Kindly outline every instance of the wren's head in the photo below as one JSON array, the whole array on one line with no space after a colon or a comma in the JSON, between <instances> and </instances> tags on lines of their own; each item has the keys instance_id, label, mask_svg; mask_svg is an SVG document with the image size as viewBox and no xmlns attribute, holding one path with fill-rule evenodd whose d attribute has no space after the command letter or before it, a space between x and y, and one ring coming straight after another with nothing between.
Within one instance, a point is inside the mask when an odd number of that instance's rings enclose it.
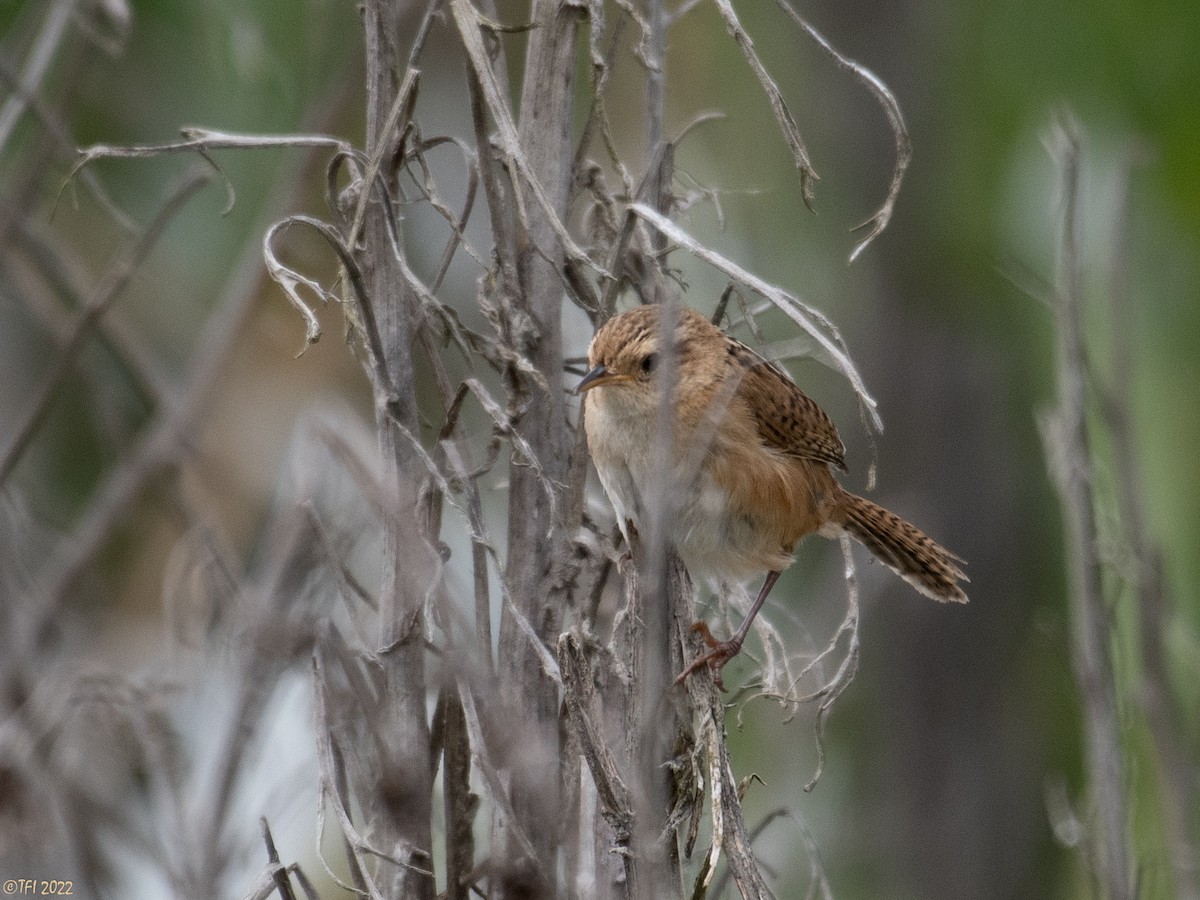
<instances>
[{"instance_id":1,"label":"wren's head","mask_svg":"<svg viewBox=\"0 0 1200 900\"><path fill-rule=\"evenodd\" d=\"M603 387L615 388L605 392L604 402L628 406L657 407L659 395L655 377L663 350L659 334L663 310L659 305L644 305L610 318L596 334L589 348L588 360L589 370L576 389L577 394ZM725 338L722 332L694 309L681 306L677 311L675 352L677 383L707 382L713 373L705 371L716 361L724 363L722 348Z\"/></svg>"}]
</instances>

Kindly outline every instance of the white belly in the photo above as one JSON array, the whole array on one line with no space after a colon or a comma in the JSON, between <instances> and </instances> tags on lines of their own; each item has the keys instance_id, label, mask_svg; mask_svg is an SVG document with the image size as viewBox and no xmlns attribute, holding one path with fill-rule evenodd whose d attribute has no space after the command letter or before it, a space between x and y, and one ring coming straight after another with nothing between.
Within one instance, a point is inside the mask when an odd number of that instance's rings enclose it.
<instances>
[{"instance_id":1,"label":"white belly","mask_svg":"<svg viewBox=\"0 0 1200 900\"><path fill-rule=\"evenodd\" d=\"M591 403L588 409L587 428L590 448L603 487L614 508L620 527L628 540L627 522L644 533L655 501L662 502L670 537L690 573L739 580L763 573L764 568L751 560L762 557L762 535L749 518L728 515L729 502L725 490L697 467L700 461L675 449L664 472L654 443L652 429L613 429L607 426L605 406ZM623 439L613 440L614 434L621 434Z\"/></svg>"},{"instance_id":2,"label":"white belly","mask_svg":"<svg viewBox=\"0 0 1200 900\"><path fill-rule=\"evenodd\" d=\"M692 480L692 490L683 494L685 500L678 510L673 531L675 545L690 573L734 580L742 580L762 573L764 569L756 560L761 558L763 535L750 519L729 514L729 501L725 491L705 474Z\"/></svg>"}]
</instances>

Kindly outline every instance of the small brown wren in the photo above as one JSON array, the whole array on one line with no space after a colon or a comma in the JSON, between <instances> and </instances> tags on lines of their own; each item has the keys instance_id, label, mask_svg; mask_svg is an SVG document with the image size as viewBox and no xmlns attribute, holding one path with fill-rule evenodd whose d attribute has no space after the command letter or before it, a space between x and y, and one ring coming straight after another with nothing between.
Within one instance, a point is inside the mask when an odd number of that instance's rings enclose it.
<instances>
[{"instance_id":1,"label":"small brown wren","mask_svg":"<svg viewBox=\"0 0 1200 900\"><path fill-rule=\"evenodd\" d=\"M711 648L680 673L678 683L706 663L721 686L720 669L739 652L753 621L780 573L792 563L798 541L813 532L832 539L845 531L921 593L938 601L966 602L958 559L911 524L874 503L842 489L831 470L846 470L843 444L829 416L779 368L721 330L692 308L679 308L674 346L672 471L662 472L655 451L663 405L659 373L661 307L648 304L613 317L598 330L588 350L588 372L575 390L585 395L585 429L592 458L625 536L644 519L652 486L667 486L668 520L673 543L689 572L737 581L765 572L765 581L744 621L729 641L716 641L702 622L695 625Z\"/></svg>"}]
</instances>

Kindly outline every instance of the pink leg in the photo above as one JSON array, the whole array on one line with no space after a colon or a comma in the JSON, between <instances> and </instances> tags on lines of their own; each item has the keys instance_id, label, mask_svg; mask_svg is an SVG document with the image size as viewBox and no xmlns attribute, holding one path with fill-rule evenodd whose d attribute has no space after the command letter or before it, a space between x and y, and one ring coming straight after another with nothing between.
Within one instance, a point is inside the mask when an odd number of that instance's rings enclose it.
<instances>
[{"instance_id":1,"label":"pink leg","mask_svg":"<svg viewBox=\"0 0 1200 900\"><path fill-rule=\"evenodd\" d=\"M754 619L760 610L780 574L776 571L770 571L767 576L749 612L732 638L727 641L719 641L715 639L704 622L693 623L692 630L700 633L710 650L696 658L676 679L675 684L683 684L690 675L706 664L711 671L715 683L722 691L726 691L721 676L721 668L740 652Z\"/></svg>"}]
</instances>

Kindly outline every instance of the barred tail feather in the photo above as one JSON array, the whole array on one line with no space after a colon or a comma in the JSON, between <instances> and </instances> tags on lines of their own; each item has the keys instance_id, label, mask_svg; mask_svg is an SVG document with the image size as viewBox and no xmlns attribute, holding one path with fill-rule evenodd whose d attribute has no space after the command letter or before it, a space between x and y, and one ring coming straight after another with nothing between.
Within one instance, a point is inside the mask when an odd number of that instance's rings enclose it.
<instances>
[{"instance_id":1,"label":"barred tail feather","mask_svg":"<svg viewBox=\"0 0 1200 900\"><path fill-rule=\"evenodd\" d=\"M957 564L963 561L934 541L910 523L871 501L848 492L843 492L844 519L839 524L874 555L922 594L940 602L967 602L967 596L957 582L969 580Z\"/></svg>"}]
</instances>

